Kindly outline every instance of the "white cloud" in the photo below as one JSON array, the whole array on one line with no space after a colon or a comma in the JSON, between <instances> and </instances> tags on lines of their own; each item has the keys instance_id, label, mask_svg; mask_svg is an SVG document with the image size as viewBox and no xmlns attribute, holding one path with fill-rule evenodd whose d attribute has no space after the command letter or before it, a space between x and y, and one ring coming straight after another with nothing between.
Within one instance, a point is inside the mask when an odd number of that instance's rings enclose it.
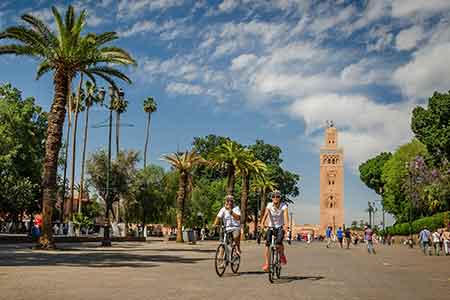
<instances>
[{"instance_id":1,"label":"white cloud","mask_svg":"<svg viewBox=\"0 0 450 300\"><path fill-rule=\"evenodd\" d=\"M401 31L396 37L396 48L399 50L409 50L414 49L417 45L418 42L423 39L425 35L424 31L421 26L413 26L409 28Z\"/></svg>"},{"instance_id":2,"label":"white cloud","mask_svg":"<svg viewBox=\"0 0 450 300\"><path fill-rule=\"evenodd\" d=\"M379 19L387 15L389 15L390 11L390 7L388 1L384 0L369 0L366 5L361 17L360 17L354 22L350 24L344 26L344 32L351 33L367 26Z\"/></svg>"},{"instance_id":3,"label":"white cloud","mask_svg":"<svg viewBox=\"0 0 450 300\"><path fill-rule=\"evenodd\" d=\"M240 5L239 0L225 0L218 6L218 10L221 12L230 12L232 11Z\"/></svg>"},{"instance_id":4,"label":"white cloud","mask_svg":"<svg viewBox=\"0 0 450 300\"><path fill-rule=\"evenodd\" d=\"M439 44L419 50L415 53L412 60L408 63L398 68L393 75L393 79L407 96L414 98L425 98L431 96L434 91L447 91L449 88L450 69L446 63L444 63L445 59L448 58L450 51L450 42Z\"/></svg>"},{"instance_id":5,"label":"white cloud","mask_svg":"<svg viewBox=\"0 0 450 300\"><path fill-rule=\"evenodd\" d=\"M388 81L390 77L390 72L389 68L378 61L379 60L363 58L358 62L348 65L341 71L340 76L341 80L345 82L350 86L357 85L361 85L377 83Z\"/></svg>"},{"instance_id":6,"label":"white cloud","mask_svg":"<svg viewBox=\"0 0 450 300\"><path fill-rule=\"evenodd\" d=\"M146 11L165 10L170 8L179 6L183 5L183 0L131 0L133 1L127 0L121 0L118 5L118 15L117 13L118 18L132 18L136 17L140 15Z\"/></svg>"},{"instance_id":7,"label":"white cloud","mask_svg":"<svg viewBox=\"0 0 450 300\"><path fill-rule=\"evenodd\" d=\"M324 127L324 120L334 120L340 131L339 144L345 148L345 160L354 170L363 161L380 152L394 149L399 145L407 141L411 137L410 122L410 113L412 105L408 103L387 104L377 103L371 100L367 96L359 95L316 94L296 101L286 109L291 116L304 121L307 129L306 134L311 137L316 149L323 144L322 136L313 136L316 131Z\"/></svg>"},{"instance_id":8,"label":"white cloud","mask_svg":"<svg viewBox=\"0 0 450 300\"><path fill-rule=\"evenodd\" d=\"M346 7L338 10L338 14L329 16L325 14L323 17L319 17L315 18L313 22L309 28L316 33L320 33L329 29L333 28L337 25L347 21L356 13L356 10L351 4Z\"/></svg>"},{"instance_id":9,"label":"white cloud","mask_svg":"<svg viewBox=\"0 0 450 300\"><path fill-rule=\"evenodd\" d=\"M414 15L430 15L448 10L450 10L450 1L446 0L393 0L392 5L392 15L395 17L399 17L401 18L406 17L410 17Z\"/></svg>"},{"instance_id":10,"label":"white cloud","mask_svg":"<svg viewBox=\"0 0 450 300\"><path fill-rule=\"evenodd\" d=\"M369 33L369 38L372 40L368 43L367 48L368 52L372 51L382 51L391 45L392 42L394 38L394 35L390 32L390 28L387 26L379 26L379 27L372 29Z\"/></svg>"},{"instance_id":11,"label":"white cloud","mask_svg":"<svg viewBox=\"0 0 450 300\"><path fill-rule=\"evenodd\" d=\"M257 56L253 54L244 54L237 57L232 60L231 69L232 70L237 71L235 70L240 70L244 68L246 68L254 64L254 63L257 59Z\"/></svg>"},{"instance_id":12,"label":"white cloud","mask_svg":"<svg viewBox=\"0 0 450 300\"><path fill-rule=\"evenodd\" d=\"M176 82L177 83L171 83L166 86L166 91L171 94L192 95L200 95L204 93L205 91L201 86L197 85L184 83L180 83Z\"/></svg>"},{"instance_id":13,"label":"white cloud","mask_svg":"<svg viewBox=\"0 0 450 300\"><path fill-rule=\"evenodd\" d=\"M158 28L156 23L155 23L151 21L140 21L136 23L133 26L127 30L120 32L119 33L120 36L127 37L135 35L141 33L150 32L154 31Z\"/></svg>"}]
</instances>

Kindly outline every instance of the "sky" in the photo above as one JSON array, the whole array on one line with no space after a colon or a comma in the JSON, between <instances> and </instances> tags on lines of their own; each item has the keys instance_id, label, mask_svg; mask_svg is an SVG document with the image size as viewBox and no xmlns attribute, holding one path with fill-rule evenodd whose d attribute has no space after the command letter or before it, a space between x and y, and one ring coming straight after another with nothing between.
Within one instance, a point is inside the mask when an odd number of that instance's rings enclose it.
<instances>
[{"instance_id":1,"label":"sky","mask_svg":"<svg viewBox=\"0 0 450 300\"><path fill-rule=\"evenodd\" d=\"M339 131L339 143L345 153L345 217L347 225L353 220L367 220L366 203L380 198L360 181L357 168L359 164L383 151L392 151L412 138L410 127L411 110L418 105L424 105L434 91L449 91L450 17L450 0L363 0L359 1L249 0L186 1L182 0L86 1L17 1L1 0L0 5L0 29L20 23L20 14L31 13L54 25L50 9L53 4L62 11L70 2L77 10L86 9L88 13L86 32L116 31L120 37L116 44L128 50L138 61L138 66L123 70L134 80L132 85L122 84L129 107L122 119L126 126L121 128L121 143L123 148L144 150L146 116L143 111L143 100L152 95L158 103L158 111L152 116L150 154L150 162L167 167L159 158L164 154L190 148L193 138L210 134L228 136L244 145L253 144L257 138L281 147L284 168L301 175L300 194L292 208L296 223L319 223L319 148L322 143L326 120L333 120ZM34 59L0 56L0 83L10 82L27 96L34 96L39 104L49 110L53 95L51 74L35 81L37 63ZM91 128L88 151L92 152L107 145L107 128ZM91 124L103 123L107 118L107 110L94 107ZM382 220L378 212L376 224Z\"/></svg>"}]
</instances>

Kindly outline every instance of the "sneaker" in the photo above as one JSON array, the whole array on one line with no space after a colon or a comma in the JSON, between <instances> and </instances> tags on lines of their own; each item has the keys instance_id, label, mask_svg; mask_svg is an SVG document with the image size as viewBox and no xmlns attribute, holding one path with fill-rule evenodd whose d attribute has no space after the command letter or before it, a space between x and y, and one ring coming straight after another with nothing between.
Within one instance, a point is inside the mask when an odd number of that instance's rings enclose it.
<instances>
[{"instance_id":1,"label":"sneaker","mask_svg":"<svg viewBox=\"0 0 450 300\"><path fill-rule=\"evenodd\" d=\"M262 268L264 272L269 272L269 265L268 264L264 264Z\"/></svg>"},{"instance_id":2,"label":"sneaker","mask_svg":"<svg viewBox=\"0 0 450 300\"><path fill-rule=\"evenodd\" d=\"M282 265L286 265L287 264L287 260L286 255L285 257L284 255L280 257L280 260Z\"/></svg>"}]
</instances>

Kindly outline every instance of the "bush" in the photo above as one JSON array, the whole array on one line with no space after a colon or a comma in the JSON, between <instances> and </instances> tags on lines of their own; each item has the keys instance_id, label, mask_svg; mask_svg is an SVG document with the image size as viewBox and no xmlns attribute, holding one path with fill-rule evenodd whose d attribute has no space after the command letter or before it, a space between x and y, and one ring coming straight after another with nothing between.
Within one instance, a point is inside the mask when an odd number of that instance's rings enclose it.
<instances>
[{"instance_id":1,"label":"bush","mask_svg":"<svg viewBox=\"0 0 450 300\"><path fill-rule=\"evenodd\" d=\"M439 228L445 227L448 223L450 219L450 211L442 212L429 217L426 217L413 221L411 225L412 229L412 233L418 233L424 228L422 227L427 227L428 229L433 231ZM386 228L386 232L391 235L408 235L410 226L408 222L404 223L400 223Z\"/></svg>"}]
</instances>

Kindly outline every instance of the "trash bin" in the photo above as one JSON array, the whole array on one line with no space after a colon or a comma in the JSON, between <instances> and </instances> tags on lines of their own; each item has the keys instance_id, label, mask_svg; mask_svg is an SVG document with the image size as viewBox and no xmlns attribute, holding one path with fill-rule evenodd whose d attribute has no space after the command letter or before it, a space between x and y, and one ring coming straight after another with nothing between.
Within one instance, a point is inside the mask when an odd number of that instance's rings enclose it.
<instances>
[{"instance_id":1,"label":"trash bin","mask_svg":"<svg viewBox=\"0 0 450 300\"><path fill-rule=\"evenodd\" d=\"M184 230L183 233L183 238L184 242L195 243L196 243L197 239L197 233L193 230Z\"/></svg>"}]
</instances>

